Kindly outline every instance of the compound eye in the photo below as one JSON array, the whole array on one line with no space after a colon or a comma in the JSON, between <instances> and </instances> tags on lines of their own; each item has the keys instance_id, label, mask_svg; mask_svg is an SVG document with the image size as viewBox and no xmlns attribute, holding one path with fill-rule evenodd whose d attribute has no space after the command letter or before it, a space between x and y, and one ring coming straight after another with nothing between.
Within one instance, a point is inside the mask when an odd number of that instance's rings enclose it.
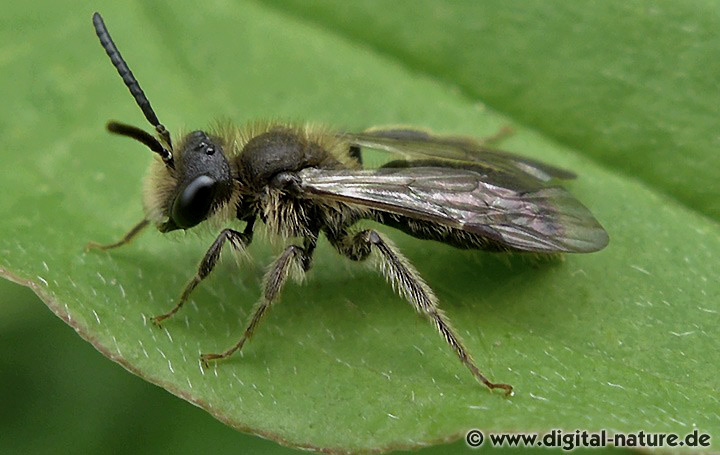
<instances>
[{"instance_id":1,"label":"compound eye","mask_svg":"<svg viewBox=\"0 0 720 455\"><path fill-rule=\"evenodd\" d=\"M171 215L173 220L179 228L186 229L194 226L205 220L211 207L215 194L216 181L209 176L203 175L194 179L183 188L173 203Z\"/></svg>"}]
</instances>

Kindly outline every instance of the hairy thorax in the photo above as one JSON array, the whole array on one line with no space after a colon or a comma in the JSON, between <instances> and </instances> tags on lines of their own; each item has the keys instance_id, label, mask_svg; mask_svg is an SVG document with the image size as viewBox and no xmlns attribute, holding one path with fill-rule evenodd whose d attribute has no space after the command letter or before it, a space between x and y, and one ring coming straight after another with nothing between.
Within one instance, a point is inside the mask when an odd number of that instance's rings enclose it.
<instances>
[{"instance_id":1,"label":"hairy thorax","mask_svg":"<svg viewBox=\"0 0 720 455\"><path fill-rule=\"evenodd\" d=\"M284 238L291 237L304 237L311 236L318 219L314 216L318 208L312 201L302 199L275 188L266 187L258 203L259 215L270 233Z\"/></svg>"}]
</instances>

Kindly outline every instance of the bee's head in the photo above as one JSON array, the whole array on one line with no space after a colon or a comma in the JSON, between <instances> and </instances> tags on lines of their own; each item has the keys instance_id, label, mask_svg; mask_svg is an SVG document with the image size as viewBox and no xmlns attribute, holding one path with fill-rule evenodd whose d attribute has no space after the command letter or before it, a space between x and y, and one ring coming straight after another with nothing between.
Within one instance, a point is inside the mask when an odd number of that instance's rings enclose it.
<instances>
[{"instance_id":1,"label":"bee's head","mask_svg":"<svg viewBox=\"0 0 720 455\"><path fill-rule=\"evenodd\" d=\"M182 138L173 159L172 167L166 162L155 161L146 181L145 196L145 206L148 218L157 223L160 231L166 232L178 229L187 229L195 226L208 218L217 210L229 201L232 194L233 180L229 164L224 154L223 141L202 131L195 131Z\"/></svg>"},{"instance_id":2,"label":"bee's head","mask_svg":"<svg viewBox=\"0 0 720 455\"><path fill-rule=\"evenodd\" d=\"M230 167L224 153L224 144L220 137L213 136L201 131L194 131L185 136L176 147L166 146L161 140L138 128L116 122L109 122L107 126L110 132L131 137L143 143L162 158L154 161L146 178L144 203L147 219L157 224L158 228L161 232L192 228L208 218L232 197L233 179Z\"/></svg>"},{"instance_id":3,"label":"bee's head","mask_svg":"<svg viewBox=\"0 0 720 455\"><path fill-rule=\"evenodd\" d=\"M100 42L148 121L155 129L155 137L140 128L116 122L109 122L107 127L110 132L130 137L144 144L161 158L153 164L146 182L145 203L146 215L149 220L155 222L162 232L191 228L208 218L231 198L233 181L229 164L224 154L222 140L201 131L192 132L182 139L178 147L174 148L168 131L159 121L147 98L114 43L100 15L96 12L93 16L93 23Z\"/></svg>"}]
</instances>

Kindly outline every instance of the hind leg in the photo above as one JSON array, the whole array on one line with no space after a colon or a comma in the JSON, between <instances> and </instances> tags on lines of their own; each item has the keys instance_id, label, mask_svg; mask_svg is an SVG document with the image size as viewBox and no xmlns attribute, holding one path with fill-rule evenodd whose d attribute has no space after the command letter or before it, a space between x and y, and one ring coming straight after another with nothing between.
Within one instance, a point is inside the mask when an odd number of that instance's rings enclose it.
<instances>
[{"instance_id":1,"label":"hind leg","mask_svg":"<svg viewBox=\"0 0 720 455\"><path fill-rule=\"evenodd\" d=\"M408 261L393 245L374 230L364 230L354 235L344 232L337 237L331 238L331 242L341 253L354 260L363 260L372 254L377 255L380 267L387 280L400 295L412 304L417 311L428 318L450 346L464 365L468 368L476 379L492 390L501 388L507 396L512 394L513 388L509 384L494 383L487 379L480 371L450 324L448 319L439 308L437 299L432 291L419 275L417 271Z\"/></svg>"}]
</instances>

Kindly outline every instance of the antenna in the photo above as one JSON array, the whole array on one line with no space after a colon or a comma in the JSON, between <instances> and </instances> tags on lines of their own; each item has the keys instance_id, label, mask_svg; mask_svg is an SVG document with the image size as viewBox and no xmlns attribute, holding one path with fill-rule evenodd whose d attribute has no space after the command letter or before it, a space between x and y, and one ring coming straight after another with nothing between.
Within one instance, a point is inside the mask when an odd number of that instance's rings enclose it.
<instances>
[{"instance_id":1,"label":"antenna","mask_svg":"<svg viewBox=\"0 0 720 455\"><path fill-rule=\"evenodd\" d=\"M165 142L170 150L163 149L165 153L161 153L165 162L172 162L172 145L169 131L159 121L148 99L114 43L100 14L96 12L93 15L93 23L97 35L101 44L129 90L135 99L149 123L154 126L156 131ZM139 139L140 136L135 129L132 134L126 134L131 131L126 128L118 128L110 131L120 134L124 134L139 140L149 146L153 151L157 151L144 140Z\"/></svg>"},{"instance_id":2,"label":"antenna","mask_svg":"<svg viewBox=\"0 0 720 455\"><path fill-rule=\"evenodd\" d=\"M106 128L112 133L130 137L144 144L154 152L160 155L165 163L172 168L174 168L172 153L165 149L157 139L147 132L138 127L114 121L107 122Z\"/></svg>"}]
</instances>

